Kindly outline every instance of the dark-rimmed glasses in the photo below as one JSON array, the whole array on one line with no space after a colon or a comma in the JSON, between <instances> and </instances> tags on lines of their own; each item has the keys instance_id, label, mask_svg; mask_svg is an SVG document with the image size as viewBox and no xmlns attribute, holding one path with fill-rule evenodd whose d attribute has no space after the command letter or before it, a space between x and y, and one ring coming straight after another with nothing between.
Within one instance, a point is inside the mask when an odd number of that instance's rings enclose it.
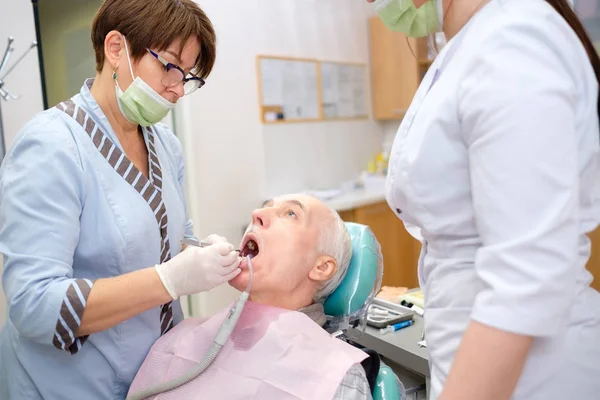
<instances>
[{"instance_id":1,"label":"dark-rimmed glasses","mask_svg":"<svg viewBox=\"0 0 600 400\"><path fill-rule=\"evenodd\" d=\"M167 61L155 52L149 49L146 50L163 65L165 72L161 82L166 87L174 87L183 81L184 90L184 94L188 95L204 85L205 81L201 78L192 74L186 75L182 68Z\"/></svg>"}]
</instances>

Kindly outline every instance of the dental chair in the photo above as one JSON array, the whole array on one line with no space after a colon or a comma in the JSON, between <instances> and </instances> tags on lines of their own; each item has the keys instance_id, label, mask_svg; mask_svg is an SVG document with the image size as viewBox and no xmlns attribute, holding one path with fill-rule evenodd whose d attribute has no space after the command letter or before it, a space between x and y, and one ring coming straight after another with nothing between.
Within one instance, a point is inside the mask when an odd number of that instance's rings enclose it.
<instances>
[{"instance_id":1,"label":"dental chair","mask_svg":"<svg viewBox=\"0 0 600 400\"><path fill-rule=\"evenodd\" d=\"M364 332L366 326L367 310L375 296L380 290L383 271L383 262L380 245L368 226L349 222L345 224L352 241L352 258L345 277L336 290L325 299L324 308L327 319L326 329L333 335L365 351L370 356L361 363L366 372L372 394L373 400L403 400L407 397L404 387L392 369L383 363L375 351L358 346L351 340Z\"/></svg>"}]
</instances>

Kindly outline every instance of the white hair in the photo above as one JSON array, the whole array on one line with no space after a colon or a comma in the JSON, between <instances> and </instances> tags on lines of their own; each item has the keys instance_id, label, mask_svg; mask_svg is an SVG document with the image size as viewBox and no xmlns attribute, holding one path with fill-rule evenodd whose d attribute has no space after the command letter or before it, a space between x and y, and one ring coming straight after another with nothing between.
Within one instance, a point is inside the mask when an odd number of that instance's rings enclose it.
<instances>
[{"instance_id":1,"label":"white hair","mask_svg":"<svg viewBox=\"0 0 600 400\"><path fill-rule=\"evenodd\" d=\"M351 238L347 230L344 222L336 211L330 208L329 209L333 222L330 219L325 221L319 236L318 247L319 253L334 257L337 263L337 270L333 276L328 280L322 283L316 292L313 298L314 302L321 302L329 295L335 291L344 278L348 269L352 256L352 247Z\"/></svg>"}]
</instances>

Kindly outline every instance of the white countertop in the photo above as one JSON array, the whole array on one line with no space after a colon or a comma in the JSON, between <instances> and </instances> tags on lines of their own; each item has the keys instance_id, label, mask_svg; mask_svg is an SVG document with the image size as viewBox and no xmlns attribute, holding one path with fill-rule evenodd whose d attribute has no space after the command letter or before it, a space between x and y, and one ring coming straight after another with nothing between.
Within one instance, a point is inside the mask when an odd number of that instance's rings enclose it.
<instances>
[{"instance_id":1,"label":"white countertop","mask_svg":"<svg viewBox=\"0 0 600 400\"><path fill-rule=\"evenodd\" d=\"M374 186L361 189L344 192L333 198L324 200L324 203L338 212L345 211L363 206L380 202L385 201L384 186Z\"/></svg>"}]
</instances>

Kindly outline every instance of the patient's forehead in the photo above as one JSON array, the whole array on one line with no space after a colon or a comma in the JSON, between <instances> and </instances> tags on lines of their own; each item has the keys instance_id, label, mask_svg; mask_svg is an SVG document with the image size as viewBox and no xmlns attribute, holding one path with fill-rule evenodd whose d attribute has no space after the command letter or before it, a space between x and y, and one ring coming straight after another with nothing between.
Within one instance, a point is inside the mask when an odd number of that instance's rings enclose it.
<instances>
[{"instance_id":1,"label":"patient's forehead","mask_svg":"<svg viewBox=\"0 0 600 400\"><path fill-rule=\"evenodd\" d=\"M319 218L324 217L328 214L328 208L321 200L309 195L299 193L297 194L290 194L276 197L265 203L265 206L271 206L278 207L287 204L296 203L305 210L306 213Z\"/></svg>"}]
</instances>

